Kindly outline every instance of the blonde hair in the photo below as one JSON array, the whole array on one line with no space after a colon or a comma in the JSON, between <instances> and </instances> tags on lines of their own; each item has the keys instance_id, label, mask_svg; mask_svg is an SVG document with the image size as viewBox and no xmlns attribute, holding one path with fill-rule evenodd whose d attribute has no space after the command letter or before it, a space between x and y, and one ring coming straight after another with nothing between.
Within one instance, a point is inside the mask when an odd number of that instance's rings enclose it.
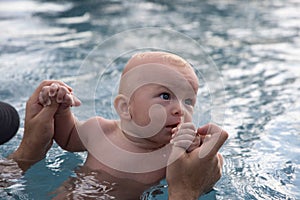
<instances>
[{"instance_id":1,"label":"blonde hair","mask_svg":"<svg viewBox=\"0 0 300 200\"><path fill-rule=\"evenodd\" d=\"M155 52L144 52L135 54L130 58L123 71L122 75L124 74L132 68L139 65L147 63L153 63L166 64L181 67L188 67L192 68L190 64L185 60L179 56L171 53L166 52L162 52L156 51L158 52L153 51ZM155 60L155 61L152 60L156 59Z\"/></svg>"}]
</instances>

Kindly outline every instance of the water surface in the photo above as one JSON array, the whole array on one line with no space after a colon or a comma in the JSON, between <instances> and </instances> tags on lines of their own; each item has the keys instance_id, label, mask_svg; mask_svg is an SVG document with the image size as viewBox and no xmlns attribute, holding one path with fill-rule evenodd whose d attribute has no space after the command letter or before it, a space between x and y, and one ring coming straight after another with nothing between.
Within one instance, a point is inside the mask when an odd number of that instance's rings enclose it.
<instances>
[{"instance_id":1,"label":"water surface","mask_svg":"<svg viewBox=\"0 0 300 200\"><path fill-rule=\"evenodd\" d=\"M158 27L169 28L184 34L200 43L206 56L212 58L220 73L225 88L220 92L224 95L225 117L222 127L230 133L230 138L221 151L225 158L224 175L213 191L206 195L201 199L300 199L300 159L300 125L299 121L300 107L300 72L299 68L300 58L299 16L300 2L295 0L261 1L244 1L240 0L226 1L200 1L194 0L184 1L120 1L116 0L106 1L28 1L23 0L17 1L1 0L0 5L0 85L0 99L15 105L23 120L26 101L40 81L47 79L60 79L71 85L90 78L90 73L78 69L94 47L116 34L129 29L147 27ZM46 198L70 176L74 176L74 168L84 162L85 153L68 153L54 145L45 159L31 168L24 177L8 188L0 188L0 199L35 199ZM87 105L97 104L96 114L111 117L111 90L115 90L116 70L107 71L106 88L96 99L81 97L82 102ZM16 137L8 143L0 147L1 156L6 156L16 148L22 137L24 120ZM161 185L147 192L148 199L166 199L166 189L164 180ZM87 119L90 115L85 109L79 108L75 112L80 119ZM114 52L104 48L99 54L99 60L109 58ZM206 106L209 96L203 84L200 103ZM119 59L115 67L121 67L125 60ZM200 111L203 116L209 113L209 109ZM134 44L136 40L128 40L128 44ZM184 42L176 45L184 47ZM209 117L202 120L209 121ZM116 48L122 48L116 44Z\"/></svg>"}]
</instances>

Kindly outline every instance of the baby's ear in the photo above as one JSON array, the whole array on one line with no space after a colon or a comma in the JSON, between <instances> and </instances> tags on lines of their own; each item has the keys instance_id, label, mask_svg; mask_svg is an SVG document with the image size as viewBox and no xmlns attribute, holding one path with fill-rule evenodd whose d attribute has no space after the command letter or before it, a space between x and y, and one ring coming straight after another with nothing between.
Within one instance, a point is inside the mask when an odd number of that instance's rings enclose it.
<instances>
[{"instance_id":1,"label":"baby's ear","mask_svg":"<svg viewBox=\"0 0 300 200\"><path fill-rule=\"evenodd\" d=\"M129 102L127 97L121 94L117 95L114 101L114 105L115 109L122 120L123 119L130 120L131 118L131 116L129 110Z\"/></svg>"}]
</instances>

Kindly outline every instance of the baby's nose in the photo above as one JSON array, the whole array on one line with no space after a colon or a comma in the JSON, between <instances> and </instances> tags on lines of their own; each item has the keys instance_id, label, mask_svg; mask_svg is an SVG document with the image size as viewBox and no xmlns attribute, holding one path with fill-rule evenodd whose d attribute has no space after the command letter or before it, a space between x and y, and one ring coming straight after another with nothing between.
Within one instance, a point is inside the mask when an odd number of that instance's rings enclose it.
<instances>
[{"instance_id":1,"label":"baby's nose","mask_svg":"<svg viewBox=\"0 0 300 200\"><path fill-rule=\"evenodd\" d=\"M183 116L184 112L182 104L178 101L174 101L173 104L172 111L172 115L179 116Z\"/></svg>"}]
</instances>

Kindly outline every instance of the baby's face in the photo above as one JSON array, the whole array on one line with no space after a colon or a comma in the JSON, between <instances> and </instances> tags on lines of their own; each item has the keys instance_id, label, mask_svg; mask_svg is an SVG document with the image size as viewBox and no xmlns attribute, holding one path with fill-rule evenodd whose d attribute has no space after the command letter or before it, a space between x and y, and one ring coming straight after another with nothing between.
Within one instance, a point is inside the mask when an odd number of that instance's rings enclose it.
<instances>
[{"instance_id":1,"label":"baby's face","mask_svg":"<svg viewBox=\"0 0 300 200\"><path fill-rule=\"evenodd\" d=\"M171 130L176 127L181 123L186 122L191 122L192 120L193 111L196 100L197 91L198 81L192 69L193 68L186 68L173 66L157 65L145 66L144 77L139 71L139 78L143 80L142 84L135 87L134 91L130 97L129 106L129 110L131 117L132 123L140 128L134 129L144 133L136 133L154 142L161 144L166 144L170 141L172 134ZM146 127L143 132L142 127Z\"/></svg>"}]
</instances>

